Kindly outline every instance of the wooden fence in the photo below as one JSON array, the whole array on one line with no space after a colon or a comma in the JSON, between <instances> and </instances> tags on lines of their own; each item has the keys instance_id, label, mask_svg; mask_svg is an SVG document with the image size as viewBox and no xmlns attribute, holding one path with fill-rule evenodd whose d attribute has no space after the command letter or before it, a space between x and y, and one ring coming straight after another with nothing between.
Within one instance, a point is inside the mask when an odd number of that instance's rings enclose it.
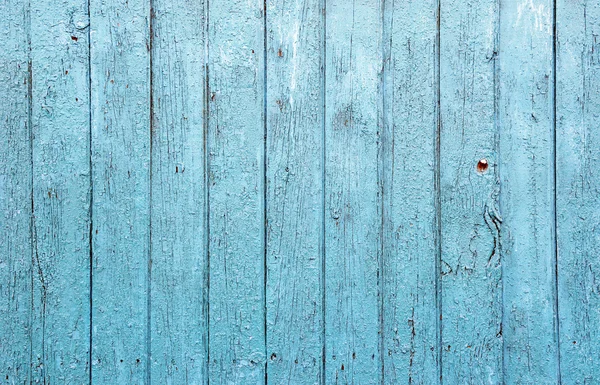
<instances>
[{"instance_id":1,"label":"wooden fence","mask_svg":"<svg viewBox=\"0 0 600 385\"><path fill-rule=\"evenodd\" d=\"M596 0L95 0L0 0L0 383L5 384L540 384L600 384L600 3Z\"/></svg>"}]
</instances>

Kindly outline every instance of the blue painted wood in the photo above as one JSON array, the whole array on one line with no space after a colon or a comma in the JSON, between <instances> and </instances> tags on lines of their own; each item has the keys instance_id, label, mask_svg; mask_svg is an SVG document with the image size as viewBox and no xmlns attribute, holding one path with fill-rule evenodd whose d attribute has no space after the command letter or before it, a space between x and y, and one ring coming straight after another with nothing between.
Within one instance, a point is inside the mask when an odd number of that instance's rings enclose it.
<instances>
[{"instance_id":1,"label":"blue painted wood","mask_svg":"<svg viewBox=\"0 0 600 385\"><path fill-rule=\"evenodd\" d=\"M600 114L600 37L600 3L592 1L561 1L557 1L557 50L556 85L557 89L556 112L557 116L556 139L557 179L556 204L557 210L558 271L559 301L558 312L560 324L560 359L561 379L563 384L590 384L600 382L600 367L597 362L600 355L600 298L598 288L600 265L598 254L600 247L600 187L599 158L600 132L597 127Z\"/></svg>"},{"instance_id":2,"label":"blue painted wood","mask_svg":"<svg viewBox=\"0 0 600 385\"><path fill-rule=\"evenodd\" d=\"M382 274L383 286L383 383L436 384L440 382L440 376L438 279L439 250L438 195L437 174L439 154L437 150L438 112L437 49L437 2L433 0L421 1L402 1L390 0L385 3L385 30L384 47L385 51L384 104L383 166L384 200L383 222L384 230Z\"/></svg>"},{"instance_id":3,"label":"blue painted wood","mask_svg":"<svg viewBox=\"0 0 600 385\"><path fill-rule=\"evenodd\" d=\"M369 1L111 0L36 2L5 0L0 1L0 126L0 382L11 384L47 383L134 384L391 384L592 384L600 381L597 359L600 350L597 284L598 218L597 131L600 6L591 0Z\"/></svg>"},{"instance_id":4,"label":"blue painted wood","mask_svg":"<svg viewBox=\"0 0 600 385\"><path fill-rule=\"evenodd\" d=\"M91 1L91 23L92 145L93 213L92 314L92 384L150 384L149 353L151 349L149 336L150 296L150 190L151 180L150 167L151 157L149 29L150 13L149 2L140 0Z\"/></svg>"},{"instance_id":5,"label":"blue painted wood","mask_svg":"<svg viewBox=\"0 0 600 385\"><path fill-rule=\"evenodd\" d=\"M559 379L558 345L557 340L555 269L556 260L554 202L554 143L553 2L548 0L528 0L501 2L500 22L499 69L499 138L500 212L503 220L500 229L500 246L503 270L503 310L502 333L504 341L504 384L557 384Z\"/></svg>"},{"instance_id":6,"label":"blue painted wood","mask_svg":"<svg viewBox=\"0 0 600 385\"><path fill-rule=\"evenodd\" d=\"M441 209L442 339L442 376L445 383L500 384L503 378L502 355L502 271L499 248L501 219L497 201L500 190L498 175L498 131L496 123L496 60L499 5L496 0L483 1L444 1L441 6L440 39L440 91L441 109L440 152Z\"/></svg>"},{"instance_id":7,"label":"blue painted wood","mask_svg":"<svg viewBox=\"0 0 600 385\"><path fill-rule=\"evenodd\" d=\"M152 45L152 145L151 258L152 264L150 298L152 305L150 330L151 338L151 380L157 384L203 384L207 378L207 352L208 346L207 313L206 251L205 150L204 143L206 83L205 70L205 6L203 1L191 2L184 0L153 0Z\"/></svg>"},{"instance_id":8,"label":"blue painted wood","mask_svg":"<svg viewBox=\"0 0 600 385\"><path fill-rule=\"evenodd\" d=\"M349 2L327 1L325 13L326 48L324 61L326 81L325 88L325 169L324 181L325 207L325 384L375 384L381 382L380 321L380 288L379 275L381 224L381 188L378 174L381 117L382 9L381 4L363 0Z\"/></svg>"},{"instance_id":9,"label":"blue painted wood","mask_svg":"<svg viewBox=\"0 0 600 385\"><path fill-rule=\"evenodd\" d=\"M307 0L295 2L271 1L267 3L267 160L266 170L267 182L266 211L267 219L267 279L266 283L267 307L267 379L269 384L320 384L323 377L323 289L322 285L323 245L323 188L322 184L323 162L323 111L322 88L324 77L322 70L324 21L321 0Z\"/></svg>"},{"instance_id":10,"label":"blue painted wood","mask_svg":"<svg viewBox=\"0 0 600 385\"><path fill-rule=\"evenodd\" d=\"M31 143L33 175L33 230L32 282L31 351L32 383L84 383L89 380L90 284L90 238L90 151L89 144L90 132L88 14L87 3L65 0L61 1L37 1L31 4L30 26L31 40Z\"/></svg>"},{"instance_id":11,"label":"blue painted wood","mask_svg":"<svg viewBox=\"0 0 600 385\"><path fill-rule=\"evenodd\" d=\"M265 131L264 108L264 46L264 2L253 0L210 0L208 8L208 61L209 79L208 130L209 240L209 384L264 384L266 363L265 342L265 180L264 137Z\"/></svg>"},{"instance_id":12,"label":"blue painted wood","mask_svg":"<svg viewBox=\"0 0 600 385\"><path fill-rule=\"evenodd\" d=\"M22 1L2 1L0 5L0 13L2 20L0 28L0 98L3 102L0 108L0 189L0 382L11 385L31 383L31 369L30 365L31 349L32 256L31 218L32 208L32 161L30 143L29 94L31 82L29 67L29 5Z\"/></svg>"}]
</instances>

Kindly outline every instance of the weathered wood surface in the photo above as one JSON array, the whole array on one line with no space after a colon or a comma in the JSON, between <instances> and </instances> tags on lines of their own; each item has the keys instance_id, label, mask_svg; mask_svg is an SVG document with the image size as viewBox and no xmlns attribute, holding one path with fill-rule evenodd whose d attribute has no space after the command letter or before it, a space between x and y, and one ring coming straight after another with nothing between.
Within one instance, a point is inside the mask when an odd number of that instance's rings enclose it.
<instances>
[{"instance_id":1,"label":"weathered wood surface","mask_svg":"<svg viewBox=\"0 0 600 385\"><path fill-rule=\"evenodd\" d=\"M87 4L70 0L32 2L30 11L31 111L32 192L32 235L33 239L32 262L31 369L31 383L83 383L89 381L90 279L90 151L89 144L90 132L88 15Z\"/></svg>"},{"instance_id":2,"label":"weathered wood surface","mask_svg":"<svg viewBox=\"0 0 600 385\"><path fill-rule=\"evenodd\" d=\"M597 122L600 117L600 4L590 0L377 1L303 0L132 0L48 1L0 0L0 125L0 384L101 384L600 384L600 300L598 296L600 184Z\"/></svg>"},{"instance_id":3,"label":"weathered wood surface","mask_svg":"<svg viewBox=\"0 0 600 385\"><path fill-rule=\"evenodd\" d=\"M206 239L205 148L204 144L206 87L205 50L205 1L191 2L184 0L153 0L153 7L151 56L152 60L151 106L152 110L151 192L151 281L150 294L151 378L153 383L168 384L201 383L200 379L206 378L208 353L207 306L208 300Z\"/></svg>"},{"instance_id":4,"label":"weathered wood surface","mask_svg":"<svg viewBox=\"0 0 600 385\"><path fill-rule=\"evenodd\" d=\"M382 168L383 172L383 242L382 281L383 383L436 384L440 382L439 311L439 233L438 142L439 123L438 110L438 44L436 23L438 10L436 0L418 1L389 0L385 2L384 53L384 107Z\"/></svg>"},{"instance_id":5,"label":"weathered wood surface","mask_svg":"<svg viewBox=\"0 0 600 385\"><path fill-rule=\"evenodd\" d=\"M209 0L208 5L208 91L208 150L209 280L209 383L214 384L263 384L265 380L265 211L264 97L265 93L264 50L264 5L262 1L250 0Z\"/></svg>"},{"instance_id":6,"label":"weathered wood surface","mask_svg":"<svg viewBox=\"0 0 600 385\"><path fill-rule=\"evenodd\" d=\"M498 133L496 121L496 83L498 27L498 2L494 0L463 2L465 1L444 1L441 11L440 34L440 81L441 125L440 138L441 222L442 336L442 375L444 383L494 384L501 383L503 378L502 357L502 289L500 247L501 218L498 209L499 186L498 181Z\"/></svg>"},{"instance_id":7,"label":"weathered wood surface","mask_svg":"<svg viewBox=\"0 0 600 385\"><path fill-rule=\"evenodd\" d=\"M538 383L554 384L559 382L556 299L556 266L554 192L554 109L553 32L553 3L548 0L530 0L526 1L510 1L504 4L500 13L499 72L499 97L498 101L499 141L500 212L502 219L500 238L503 290L503 306L502 335L504 342L504 384Z\"/></svg>"},{"instance_id":8,"label":"weathered wood surface","mask_svg":"<svg viewBox=\"0 0 600 385\"><path fill-rule=\"evenodd\" d=\"M350 2L327 1L325 9L325 33L326 45L324 65L326 78L325 89L325 173L324 178L325 268L325 383L349 383L375 384L381 381L380 320L380 292L379 271L381 226L381 192L378 162L380 142L381 108L381 66L382 4L361 0Z\"/></svg>"},{"instance_id":9,"label":"weathered wood surface","mask_svg":"<svg viewBox=\"0 0 600 385\"><path fill-rule=\"evenodd\" d=\"M600 131L597 126L600 119L600 3L593 1L561 1L557 2L556 24L557 34L556 88L556 193L558 256L558 313L560 325L560 349L562 384L592 384L600 381L600 368L598 359L600 355L600 292L598 285L600 277L600 155Z\"/></svg>"},{"instance_id":10,"label":"weathered wood surface","mask_svg":"<svg viewBox=\"0 0 600 385\"><path fill-rule=\"evenodd\" d=\"M0 380L8 384L22 384L31 382L31 373L30 360L31 356L32 272L32 168L30 118L30 99L31 81L29 65L29 29L30 21L28 4L21 1L1 1L0 12L4 21L0 24L0 79L0 98L3 102L0 108L0 211Z\"/></svg>"},{"instance_id":11,"label":"weathered wood surface","mask_svg":"<svg viewBox=\"0 0 600 385\"><path fill-rule=\"evenodd\" d=\"M149 306L150 302L150 165L151 135L150 114L151 110L150 89L150 7L148 2L140 0L115 0L90 2L91 66L91 109L92 219L92 269L91 316L92 384L146 384L150 382L149 362L150 340Z\"/></svg>"},{"instance_id":12,"label":"weathered wood surface","mask_svg":"<svg viewBox=\"0 0 600 385\"><path fill-rule=\"evenodd\" d=\"M266 47L267 63L266 117L267 121L266 144L266 217L267 221L266 256L267 275L266 288L266 322L267 384L301 383L306 384L320 384L323 376L323 289L322 284L323 246L323 187L322 183L324 144L323 132L324 124L322 90L324 75L322 70L323 30L324 20L321 1L304 0L295 2L267 1Z\"/></svg>"}]
</instances>

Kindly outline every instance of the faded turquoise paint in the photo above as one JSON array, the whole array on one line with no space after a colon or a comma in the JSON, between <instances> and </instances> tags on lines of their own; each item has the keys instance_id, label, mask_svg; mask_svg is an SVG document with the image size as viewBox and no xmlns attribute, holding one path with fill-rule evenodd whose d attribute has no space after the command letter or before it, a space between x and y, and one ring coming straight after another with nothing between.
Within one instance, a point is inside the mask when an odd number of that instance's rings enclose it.
<instances>
[{"instance_id":1,"label":"faded turquoise paint","mask_svg":"<svg viewBox=\"0 0 600 385\"><path fill-rule=\"evenodd\" d=\"M439 321L439 277L437 273L439 264L438 185L436 171L438 167L437 134L439 128L438 105L438 48L436 23L438 11L436 0L387 0L385 4L383 108L384 122L382 167L383 201L383 256L381 272L382 278L382 333L383 383L437 384L440 380Z\"/></svg>"},{"instance_id":2,"label":"faded turquoise paint","mask_svg":"<svg viewBox=\"0 0 600 385\"><path fill-rule=\"evenodd\" d=\"M205 117L203 109L206 91L204 2L200 1L192 6L185 0L154 0L153 7L152 80L152 134L151 263L152 284L150 290L150 299L153 306L150 314L151 358L151 379L154 384L183 384L189 379L207 378L207 286L205 281L207 272L205 245L206 241L205 153L204 140Z\"/></svg>"},{"instance_id":3,"label":"faded turquoise paint","mask_svg":"<svg viewBox=\"0 0 600 385\"><path fill-rule=\"evenodd\" d=\"M151 148L149 38L150 5L144 0L125 0L121 1L90 2L91 130L92 198L91 205L92 244L91 251L92 286L91 297L92 308L91 319L91 382L99 384L146 384L149 378L149 323L150 211L150 152Z\"/></svg>"},{"instance_id":4,"label":"faded turquoise paint","mask_svg":"<svg viewBox=\"0 0 600 385\"><path fill-rule=\"evenodd\" d=\"M0 108L0 211L0 381L10 384L31 383L31 353L32 277L32 167L30 135L30 98L29 43L28 39L29 21L29 13L26 2L18 1L0 1L0 13L3 19L0 28L0 98L3 102Z\"/></svg>"},{"instance_id":5,"label":"faded turquoise paint","mask_svg":"<svg viewBox=\"0 0 600 385\"><path fill-rule=\"evenodd\" d=\"M600 4L589 0L429 0L425 1L251 0L63 0L59 2L0 0L0 97L0 209L0 384L97 384L600 384L600 299L597 286L600 263L599 134L595 124L600 118Z\"/></svg>"},{"instance_id":6,"label":"faded turquoise paint","mask_svg":"<svg viewBox=\"0 0 600 385\"><path fill-rule=\"evenodd\" d=\"M554 98L553 61L553 5L551 0L530 0L525 2L513 0L501 3L498 67L498 123L499 145L498 170L500 182L499 208L501 216L500 239L500 255L502 266L503 305L502 332L504 347L504 383L508 385L519 384L554 384L559 382L559 371L556 300L556 271L554 197L554 129L553 102Z\"/></svg>"},{"instance_id":7,"label":"faded turquoise paint","mask_svg":"<svg viewBox=\"0 0 600 385\"><path fill-rule=\"evenodd\" d=\"M557 16L556 113L557 125L556 130L557 170L556 191L558 263L558 313L560 325L559 333L562 378L563 384L591 384L600 381L600 367L598 358L600 354L600 261L599 255L600 243L600 133L598 125L600 117L600 3L596 1L568 1L558 0L557 5Z\"/></svg>"},{"instance_id":8,"label":"faded turquoise paint","mask_svg":"<svg viewBox=\"0 0 600 385\"><path fill-rule=\"evenodd\" d=\"M322 9L323 4L318 0L304 0L295 2L267 1L267 107L267 121L266 208L267 222L266 255L267 271L266 292L267 374L268 384L300 383L305 384L319 384L323 375L323 289L322 285L323 243L323 187L322 183L323 161L323 111L322 88L324 77L322 70L323 31L324 19Z\"/></svg>"},{"instance_id":9,"label":"faded turquoise paint","mask_svg":"<svg viewBox=\"0 0 600 385\"><path fill-rule=\"evenodd\" d=\"M446 0L441 12L440 85L441 112L440 149L441 210L442 348L442 373L444 382L454 384L465 383L501 383L503 378L502 361L502 281L500 251L500 234L501 218L498 211L498 134L495 122L497 43L498 15L498 2L494 0L476 1Z\"/></svg>"},{"instance_id":10,"label":"faded turquoise paint","mask_svg":"<svg viewBox=\"0 0 600 385\"><path fill-rule=\"evenodd\" d=\"M376 384L381 382L380 317L380 283L378 275L380 255L381 217L381 193L378 163L381 125L381 69L382 11L381 4L365 0L350 1L325 1L325 37L326 41L325 60L325 165L324 186L325 202L324 213L325 235L324 261L325 351L325 383Z\"/></svg>"},{"instance_id":11,"label":"faded turquoise paint","mask_svg":"<svg viewBox=\"0 0 600 385\"><path fill-rule=\"evenodd\" d=\"M88 19L87 4L71 0L59 1L44 0L32 3L30 11L31 113L32 189L32 234L33 240L32 271L32 310L30 330L31 342L31 383L45 383L60 382L83 383L88 380L90 371L89 358L90 304L89 222L90 182L89 140L90 130Z\"/></svg>"}]
</instances>

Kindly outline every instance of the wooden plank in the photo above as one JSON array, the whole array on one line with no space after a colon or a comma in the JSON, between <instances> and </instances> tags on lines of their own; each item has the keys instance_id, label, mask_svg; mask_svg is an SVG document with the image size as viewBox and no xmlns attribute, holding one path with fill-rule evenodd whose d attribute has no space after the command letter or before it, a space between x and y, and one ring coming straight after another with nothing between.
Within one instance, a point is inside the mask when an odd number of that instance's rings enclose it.
<instances>
[{"instance_id":1,"label":"wooden plank","mask_svg":"<svg viewBox=\"0 0 600 385\"><path fill-rule=\"evenodd\" d=\"M93 258L92 322L93 326L92 345L92 383L97 384L149 384L149 313L150 259L150 159L151 143L150 122L149 19L150 15L149 2L140 0L94 0L91 4L91 72L92 94Z\"/></svg>"},{"instance_id":2,"label":"wooden plank","mask_svg":"<svg viewBox=\"0 0 600 385\"><path fill-rule=\"evenodd\" d=\"M597 285L600 278L600 262L597 255L600 250L600 178L598 149L600 144L600 133L597 126L600 115L600 96L598 92L600 85L600 3L592 1L570 1L558 0L557 5L556 23L557 33L557 61L556 65L557 89L556 111L557 117L556 152L557 162L557 225L559 298L561 378L563 384L591 384L600 381L600 368L597 363L600 356L600 298Z\"/></svg>"},{"instance_id":3,"label":"wooden plank","mask_svg":"<svg viewBox=\"0 0 600 385\"><path fill-rule=\"evenodd\" d=\"M535 383L558 384L558 356L556 314L554 207L554 142L553 21L553 2L549 0L514 0L502 5L500 24L499 75L499 108L500 146L499 172L502 189L500 196L500 210L503 221L500 230L500 246L503 269L503 284L504 312L503 321L504 355L504 384Z\"/></svg>"},{"instance_id":4,"label":"wooden plank","mask_svg":"<svg viewBox=\"0 0 600 385\"><path fill-rule=\"evenodd\" d=\"M383 286L383 333L384 383L435 384L440 382L439 353L438 275L439 241L437 211L437 182L436 172L438 159L437 142L438 120L437 35L437 4L436 0L418 1L402 1L390 0L385 3L385 20L384 139L383 173L384 181L384 254L382 274Z\"/></svg>"},{"instance_id":5,"label":"wooden plank","mask_svg":"<svg viewBox=\"0 0 600 385\"><path fill-rule=\"evenodd\" d=\"M29 6L25 1L0 1L0 13L3 19L0 29L0 98L3 102L0 109L0 199L0 377L5 384L29 384L31 380L30 353L30 326L32 295L31 267L32 245L31 221L32 205L32 161L30 144L29 93L30 84L29 61Z\"/></svg>"},{"instance_id":6,"label":"wooden plank","mask_svg":"<svg viewBox=\"0 0 600 385\"><path fill-rule=\"evenodd\" d=\"M209 265L210 282L209 297L209 372L210 384L265 384L265 299L264 146L265 123L264 118L264 2L255 0L210 0L209 5L209 120L208 125L209 199Z\"/></svg>"},{"instance_id":7,"label":"wooden plank","mask_svg":"<svg viewBox=\"0 0 600 385\"><path fill-rule=\"evenodd\" d=\"M202 383L208 380L206 367L207 355L207 303L205 232L205 184L197 182L204 179L204 110L197 107L205 105L204 2L199 2L154 0L153 5L154 14L152 56L153 95L152 200L152 303L159 304L153 307L151 322L152 348L152 380L162 383Z\"/></svg>"},{"instance_id":8,"label":"wooden plank","mask_svg":"<svg viewBox=\"0 0 600 385\"><path fill-rule=\"evenodd\" d=\"M266 284L267 306L267 379L269 384L319 384L322 378L323 342L322 270L323 200L322 178L323 136L322 64L323 18L321 0L307 0L292 2L269 0L267 4L267 182L267 280Z\"/></svg>"},{"instance_id":9,"label":"wooden plank","mask_svg":"<svg viewBox=\"0 0 600 385\"><path fill-rule=\"evenodd\" d=\"M330 384L373 384L381 382L380 329L380 297L379 272L381 233L381 195L378 170L381 115L382 19L382 6L366 0L349 2L326 1L326 88L325 141L326 145L325 180L325 334L326 347L325 383Z\"/></svg>"},{"instance_id":10,"label":"wooden plank","mask_svg":"<svg viewBox=\"0 0 600 385\"><path fill-rule=\"evenodd\" d=\"M33 177L33 229L35 240L33 255L33 308L31 335L32 383L83 383L89 381L90 287L89 235L90 231L90 152L89 143L90 133L88 11L86 3L69 0L56 2L44 0L31 3L31 48L32 82L31 98Z\"/></svg>"},{"instance_id":11,"label":"wooden plank","mask_svg":"<svg viewBox=\"0 0 600 385\"><path fill-rule=\"evenodd\" d=\"M62 381L86 381L89 375L88 353L89 343L89 102L87 24L87 7L66 1L57 5L49 2L39 2L33 7L31 16L32 96L34 233L36 242L33 258L34 277L33 281L32 352L33 382Z\"/></svg>"},{"instance_id":12,"label":"wooden plank","mask_svg":"<svg viewBox=\"0 0 600 385\"><path fill-rule=\"evenodd\" d=\"M440 67L441 135L440 141L442 289L442 376L445 383L485 384L502 382L502 288L499 243L499 228L501 220L498 210L499 181L496 164L498 160L495 103L495 81L498 10L497 0L470 2L451 0L442 2L440 29Z\"/></svg>"},{"instance_id":13,"label":"wooden plank","mask_svg":"<svg viewBox=\"0 0 600 385\"><path fill-rule=\"evenodd\" d=\"M163 384L198 384L207 382L207 303L205 232L204 110L206 89L204 59L205 36L204 1L190 2L186 0L153 0L152 89L153 120L152 155L152 206L151 217L152 229L151 250L152 270L151 301L153 305L151 317L151 332L152 382Z\"/></svg>"}]
</instances>

